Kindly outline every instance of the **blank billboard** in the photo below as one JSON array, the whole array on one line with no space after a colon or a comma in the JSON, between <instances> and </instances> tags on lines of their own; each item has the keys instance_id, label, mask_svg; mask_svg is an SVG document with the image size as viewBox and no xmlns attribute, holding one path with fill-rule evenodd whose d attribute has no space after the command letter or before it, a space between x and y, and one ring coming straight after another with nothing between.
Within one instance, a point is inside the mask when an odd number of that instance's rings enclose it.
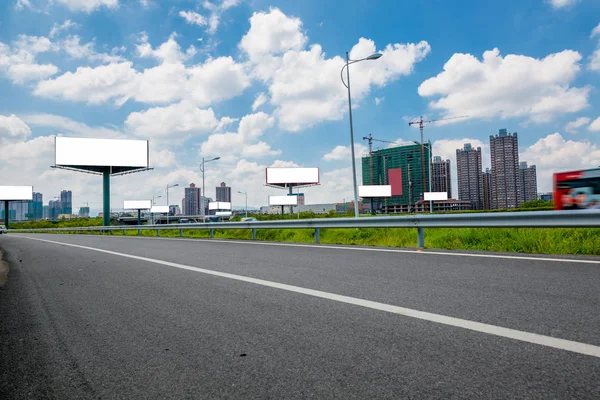
<instances>
[{"instance_id":1,"label":"blank billboard","mask_svg":"<svg viewBox=\"0 0 600 400\"><path fill-rule=\"evenodd\" d=\"M0 186L0 200L19 201L31 201L33 197L33 186Z\"/></svg>"},{"instance_id":2,"label":"blank billboard","mask_svg":"<svg viewBox=\"0 0 600 400\"><path fill-rule=\"evenodd\" d=\"M360 185L358 189L358 196L362 198L373 198L392 197L392 185Z\"/></svg>"},{"instance_id":3,"label":"blank billboard","mask_svg":"<svg viewBox=\"0 0 600 400\"><path fill-rule=\"evenodd\" d=\"M424 200L427 201L447 200L448 196L447 192L425 192L424 195Z\"/></svg>"},{"instance_id":4,"label":"blank billboard","mask_svg":"<svg viewBox=\"0 0 600 400\"><path fill-rule=\"evenodd\" d=\"M152 201L150 200L125 200L124 202L124 206L123 208L127 210L141 210L152 209L152 204L151 206Z\"/></svg>"},{"instance_id":5,"label":"blank billboard","mask_svg":"<svg viewBox=\"0 0 600 400\"><path fill-rule=\"evenodd\" d=\"M148 168L149 160L149 146L148 141L140 140L100 139L55 137L55 164L58 166L101 166L124 167Z\"/></svg>"},{"instance_id":6,"label":"blank billboard","mask_svg":"<svg viewBox=\"0 0 600 400\"><path fill-rule=\"evenodd\" d=\"M269 205L272 206L296 206L298 203L298 196L294 195L290 196L269 196Z\"/></svg>"},{"instance_id":7,"label":"blank billboard","mask_svg":"<svg viewBox=\"0 0 600 400\"><path fill-rule=\"evenodd\" d=\"M266 168L266 184L319 184L319 168Z\"/></svg>"},{"instance_id":8,"label":"blank billboard","mask_svg":"<svg viewBox=\"0 0 600 400\"><path fill-rule=\"evenodd\" d=\"M388 181L392 188L392 196L400 196L403 194L402 179L402 168L388 169Z\"/></svg>"},{"instance_id":9,"label":"blank billboard","mask_svg":"<svg viewBox=\"0 0 600 400\"><path fill-rule=\"evenodd\" d=\"M209 205L209 210L231 210L232 207L230 202L210 202Z\"/></svg>"},{"instance_id":10,"label":"blank billboard","mask_svg":"<svg viewBox=\"0 0 600 400\"><path fill-rule=\"evenodd\" d=\"M231 216L232 214L232 212L230 211L219 211L214 214L217 216Z\"/></svg>"},{"instance_id":11,"label":"blank billboard","mask_svg":"<svg viewBox=\"0 0 600 400\"><path fill-rule=\"evenodd\" d=\"M151 209L151 213L168 213L169 211L169 207L167 206L152 206Z\"/></svg>"}]
</instances>

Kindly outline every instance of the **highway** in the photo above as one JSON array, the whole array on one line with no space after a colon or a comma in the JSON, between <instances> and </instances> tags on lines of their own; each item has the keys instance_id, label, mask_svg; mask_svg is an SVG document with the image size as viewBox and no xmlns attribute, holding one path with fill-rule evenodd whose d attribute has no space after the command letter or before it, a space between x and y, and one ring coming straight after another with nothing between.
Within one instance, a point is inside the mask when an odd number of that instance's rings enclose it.
<instances>
[{"instance_id":1,"label":"highway","mask_svg":"<svg viewBox=\"0 0 600 400\"><path fill-rule=\"evenodd\" d=\"M74 235L0 234L0 249L9 265L8 281L0 293L0 392L5 399L46 398L210 398L313 398L368 399L391 398L600 398L600 258L518 256L311 245L287 245L252 242Z\"/></svg>"}]
</instances>

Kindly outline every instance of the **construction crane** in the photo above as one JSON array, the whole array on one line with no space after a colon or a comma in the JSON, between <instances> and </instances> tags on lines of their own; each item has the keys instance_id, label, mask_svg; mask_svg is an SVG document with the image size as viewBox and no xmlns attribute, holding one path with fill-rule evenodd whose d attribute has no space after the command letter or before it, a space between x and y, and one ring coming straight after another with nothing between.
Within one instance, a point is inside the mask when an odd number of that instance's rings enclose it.
<instances>
[{"instance_id":1,"label":"construction crane","mask_svg":"<svg viewBox=\"0 0 600 400\"><path fill-rule=\"evenodd\" d=\"M434 120L424 120L422 115L418 120L409 122L409 126L417 125L420 129L421 149L422 176L423 192L425 192L425 183L426 179L425 170L424 147L424 125L427 124L442 121L458 119L462 118L466 118L469 116L459 116L455 117L445 118Z\"/></svg>"},{"instance_id":2,"label":"construction crane","mask_svg":"<svg viewBox=\"0 0 600 400\"><path fill-rule=\"evenodd\" d=\"M374 141L385 143L394 144L397 142L388 141L384 140L376 139L372 137L372 133L371 135L370 133L368 137L363 137L363 140L367 140L368 142L369 151L370 163L370 184L373 185L373 164L372 149L372 145L373 141Z\"/></svg>"}]
</instances>

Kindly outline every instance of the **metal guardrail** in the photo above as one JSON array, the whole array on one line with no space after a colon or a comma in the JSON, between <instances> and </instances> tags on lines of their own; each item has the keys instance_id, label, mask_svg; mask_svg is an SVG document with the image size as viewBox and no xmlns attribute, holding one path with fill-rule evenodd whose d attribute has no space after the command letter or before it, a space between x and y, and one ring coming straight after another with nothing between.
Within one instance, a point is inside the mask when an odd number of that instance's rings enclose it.
<instances>
[{"instance_id":1,"label":"metal guardrail","mask_svg":"<svg viewBox=\"0 0 600 400\"><path fill-rule=\"evenodd\" d=\"M156 236L160 236L160 230L179 230L182 237L184 230L209 230L210 238L214 238L214 229L252 229L252 239L256 239L256 231L260 229L315 229L315 243L320 243L320 229L353 228L418 228L418 247L424 247L424 228L569 228L600 227L600 210L579 210L574 211L477 213L455 214L419 214L407 216L390 217L350 218L328 218L318 219L236 222L204 223L160 225L76 227L62 228L26 229L10 229L9 232L22 233L101 232L137 230L138 234L143 230L156 230Z\"/></svg>"}]
</instances>

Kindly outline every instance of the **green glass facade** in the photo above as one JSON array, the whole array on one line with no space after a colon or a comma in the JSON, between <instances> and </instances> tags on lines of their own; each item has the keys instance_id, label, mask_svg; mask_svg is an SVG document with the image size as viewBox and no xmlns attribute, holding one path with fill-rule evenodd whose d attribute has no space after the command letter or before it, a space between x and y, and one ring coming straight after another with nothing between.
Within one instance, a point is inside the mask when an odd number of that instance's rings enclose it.
<instances>
[{"instance_id":1,"label":"green glass facade","mask_svg":"<svg viewBox=\"0 0 600 400\"><path fill-rule=\"evenodd\" d=\"M390 197L385 203L390 205L397 204L413 204L419 200L423 199L423 191L429 191L430 161L431 163L431 144L427 142L424 146L425 166L425 182L423 182L421 144L394 147L373 151L371 156L367 155L362 158L362 185L378 185L391 184L388 180L388 171L391 169L401 168L402 186L402 195ZM412 188L408 188L410 183L412 183Z\"/></svg>"}]
</instances>

